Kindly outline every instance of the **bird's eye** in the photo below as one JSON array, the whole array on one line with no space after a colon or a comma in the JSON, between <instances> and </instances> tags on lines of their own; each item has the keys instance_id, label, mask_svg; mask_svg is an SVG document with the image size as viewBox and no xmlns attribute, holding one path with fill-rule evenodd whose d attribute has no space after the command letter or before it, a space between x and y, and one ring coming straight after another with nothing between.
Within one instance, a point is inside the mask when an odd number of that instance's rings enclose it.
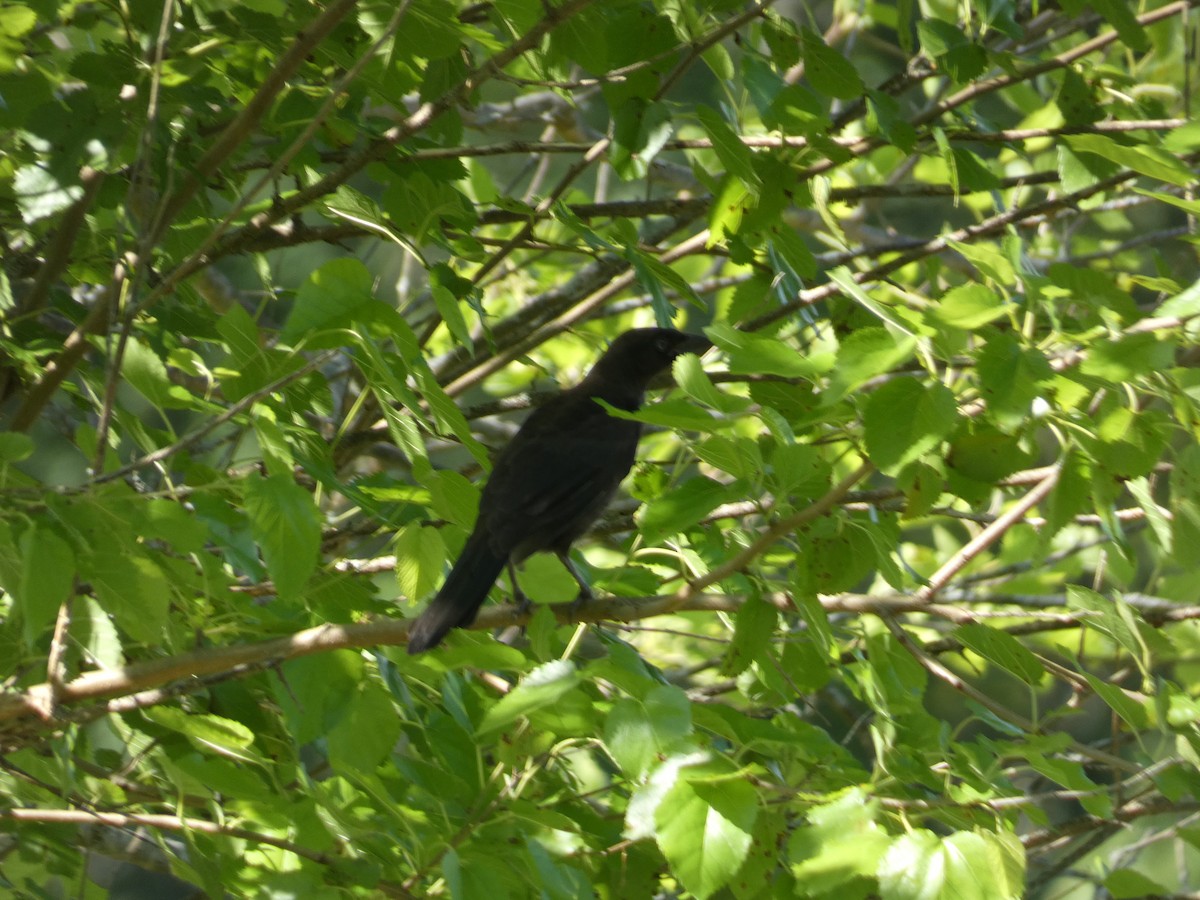
<instances>
[{"instance_id":1,"label":"bird's eye","mask_svg":"<svg viewBox=\"0 0 1200 900\"><path fill-rule=\"evenodd\" d=\"M665 338L661 338L656 341L656 346L659 351L665 353L670 350L670 346L668 342Z\"/></svg>"}]
</instances>

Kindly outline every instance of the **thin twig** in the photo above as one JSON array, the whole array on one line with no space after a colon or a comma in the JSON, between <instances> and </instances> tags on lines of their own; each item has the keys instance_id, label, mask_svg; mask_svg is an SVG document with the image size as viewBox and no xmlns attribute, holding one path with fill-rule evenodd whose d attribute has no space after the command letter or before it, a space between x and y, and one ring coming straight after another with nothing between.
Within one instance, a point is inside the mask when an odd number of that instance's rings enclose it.
<instances>
[{"instance_id":1,"label":"thin twig","mask_svg":"<svg viewBox=\"0 0 1200 900\"><path fill-rule=\"evenodd\" d=\"M0 810L0 822L87 825L100 825L123 829L142 827L173 831L192 831L205 834L231 837L278 848L323 865L333 864L334 858L324 853L313 851L287 840L245 828L222 824L202 819L169 815L137 813L119 813L94 810L62 809L10 808Z\"/></svg>"},{"instance_id":2,"label":"thin twig","mask_svg":"<svg viewBox=\"0 0 1200 900\"><path fill-rule=\"evenodd\" d=\"M336 355L336 351L329 351L319 355L298 369L283 376L241 399L174 443L151 452L116 470L96 475L89 484L95 485L121 479L142 468L156 464L196 445L212 432L266 397L322 366Z\"/></svg>"},{"instance_id":3,"label":"thin twig","mask_svg":"<svg viewBox=\"0 0 1200 900\"><path fill-rule=\"evenodd\" d=\"M944 586L960 571L976 557L1022 520L1027 512L1047 497L1057 484L1061 470L1060 465L1052 466L1044 478L1020 500L983 529L939 568L917 592L918 600L931 601Z\"/></svg>"}]
</instances>

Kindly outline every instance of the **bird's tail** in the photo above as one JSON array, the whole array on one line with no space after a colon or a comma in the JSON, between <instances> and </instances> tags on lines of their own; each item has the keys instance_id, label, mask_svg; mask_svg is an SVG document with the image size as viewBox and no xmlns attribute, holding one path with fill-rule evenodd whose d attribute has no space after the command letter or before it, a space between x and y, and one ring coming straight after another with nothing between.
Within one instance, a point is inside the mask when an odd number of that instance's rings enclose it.
<instances>
[{"instance_id":1,"label":"bird's tail","mask_svg":"<svg viewBox=\"0 0 1200 900\"><path fill-rule=\"evenodd\" d=\"M439 592L410 629L407 649L410 654L417 654L437 646L451 629L470 625L505 564L508 557L498 554L490 545L486 536L478 530L472 534Z\"/></svg>"}]
</instances>

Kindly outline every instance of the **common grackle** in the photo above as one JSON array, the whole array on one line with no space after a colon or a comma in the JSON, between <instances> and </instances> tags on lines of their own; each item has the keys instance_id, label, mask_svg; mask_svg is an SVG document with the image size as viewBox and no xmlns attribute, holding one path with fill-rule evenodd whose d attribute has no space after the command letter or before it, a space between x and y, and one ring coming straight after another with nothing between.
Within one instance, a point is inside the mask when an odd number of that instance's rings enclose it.
<instances>
[{"instance_id":1,"label":"common grackle","mask_svg":"<svg viewBox=\"0 0 1200 900\"><path fill-rule=\"evenodd\" d=\"M585 596L588 589L567 558L571 544L586 531L608 503L632 465L641 431L640 423L611 416L597 400L631 412L640 408L649 382L684 352L702 352L711 345L706 338L661 328L633 329L619 336L578 385L559 394L533 412L497 458L482 494L475 528L439 592L409 631L408 653L416 654L437 646L452 628L469 626L502 569L540 551L555 551L579 582Z\"/></svg>"}]
</instances>

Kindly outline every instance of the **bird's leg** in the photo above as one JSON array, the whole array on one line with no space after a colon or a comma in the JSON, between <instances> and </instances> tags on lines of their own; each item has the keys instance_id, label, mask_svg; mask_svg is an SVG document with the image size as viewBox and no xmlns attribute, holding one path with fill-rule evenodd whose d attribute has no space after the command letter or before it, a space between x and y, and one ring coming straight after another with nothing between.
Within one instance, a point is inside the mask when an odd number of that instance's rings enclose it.
<instances>
[{"instance_id":1,"label":"bird's leg","mask_svg":"<svg viewBox=\"0 0 1200 900\"><path fill-rule=\"evenodd\" d=\"M557 556L570 573L580 587L580 592L572 603L572 612L576 612L595 597L589 583L570 558L568 551L556 551Z\"/></svg>"},{"instance_id":2,"label":"bird's leg","mask_svg":"<svg viewBox=\"0 0 1200 900\"><path fill-rule=\"evenodd\" d=\"M519 614L524 614L529 611L531 604L530 600L522 591L517 580L516 567L510 559L507 565L512 591L513 602L516 606Z\"/></svg>"}]
</instances>

